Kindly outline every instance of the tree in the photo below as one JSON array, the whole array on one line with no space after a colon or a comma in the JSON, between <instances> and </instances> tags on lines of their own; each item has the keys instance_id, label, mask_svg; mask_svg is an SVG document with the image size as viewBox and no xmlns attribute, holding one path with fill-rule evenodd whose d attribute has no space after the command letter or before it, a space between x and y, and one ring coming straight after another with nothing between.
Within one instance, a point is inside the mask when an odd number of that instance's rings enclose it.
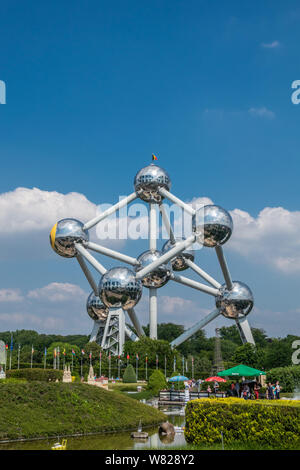
<instances>
[{"instance_id":1,"label":"tree","mask_svg":"<svg viewBox=\"0 0 300 470\"><path fill-rule=\"evenodd\" d=\"M150 377L148 383L147 389L151 391L154 395L158 395L159 391L167 388L167 383L165 378L162 372L158 369L153 372Z\"/></svg>"},{"instance_id":2,"label":"tree","mask_svg":"<svg viewBox=\"0 0 300 470\"><path fill-rule=\"evenodd\" d=\"M170 342L182 334L184 330L184 326L183 325L179 325L172 323L168 322L170 323L161 323L157 325L157 335L159 340L165 340ZM150 332L149 324L146 326L144 326L144 330L146 335L149 336L149 330Z\"/></svg>"},{"instance_id":3,"label":"tree","mask_svg":"<svg viewBox=\"0 0 300 470\"><path fill-rule=\"evenodd\" d=\"M130 363L126 368L124 372L123 378L123 382L126 383L136 383L137 381L136 375L133 367Z\"/></svg>"},{"instance_id":4,"label":"tree","mask_svg":"<svg viewBox=\"0 0 300 470\"><path fill-rule=\"evenodd\" d=\"M130 341L125 342L124 348L125 356L128 354L134 359L138 353L140 364L145 364L146 356L148 359L148 366L150 369L156 367L156 357L158 357L159 364L162 368L165 356L169 369L173 366L174 356L176 357L176 362L180 361L180 356L178 351L172 349L168 341L160 340L153 340L146 336L142 336L139 340L134 342Z\"/></svg>"}]
</instances>

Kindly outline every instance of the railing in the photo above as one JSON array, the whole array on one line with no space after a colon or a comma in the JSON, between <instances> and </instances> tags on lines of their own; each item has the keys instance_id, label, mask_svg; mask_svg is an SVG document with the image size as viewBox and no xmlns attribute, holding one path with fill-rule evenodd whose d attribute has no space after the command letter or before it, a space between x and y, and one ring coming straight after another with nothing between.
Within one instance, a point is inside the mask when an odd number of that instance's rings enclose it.
<instances>
[{"instance_id":1,"label":"railing","mask_svg":"<svg viewBox=\"0 0 300 470\"><path fill-rule=\"evenodd\" d=\"M185 392L184 390L162 390L159 394L159 401L165 401L184 402L186 401L186 397ZM189 391L189 400L192 400L196 399L213 397L220 398L225 398L226 396L226 392L209 393L204 391L196 392L198 391Z\"/></svg>"}]
</instances>

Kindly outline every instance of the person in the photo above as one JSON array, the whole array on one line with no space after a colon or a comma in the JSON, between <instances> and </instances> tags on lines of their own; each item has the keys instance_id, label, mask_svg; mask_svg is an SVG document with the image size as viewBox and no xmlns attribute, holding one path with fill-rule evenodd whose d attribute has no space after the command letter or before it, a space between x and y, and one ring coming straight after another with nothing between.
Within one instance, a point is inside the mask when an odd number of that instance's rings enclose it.
<instances>
[{"instance_id":1,"label":"person","mask_svg":"<svg viewBox=\"0 0 300 470\"><path fill-rule=\"evenodd\" d=\"M240 385L238 381L235 383L235 389L236 395L239 399L240 395Z\"/></svg>"},{"instance_id":2,"label":"person","mask_svg":"<svg viewBox=\"0 0 300 470\"><path fill-rule=\"evenodd\" d=\"M243 387L242 395L244 399L249 399L250 397L250 389L248 385L249 384L245 384Z\"/></svg>"},{"instance_id":3,"label":"person","mask_svg":"<svg viewBox=\"0 0 300 470\"><path fill-rule=\"evenodd\" d=\"M269 400L274 399L274 395L273 388L272 384L269 382L267 389L267 395L268 395L267 397Z\"/></svg>"},{"instance_id":4,"label":"person","mask_svg":"<svg viewBox=\"0 0 300 470\"><path fill-rule=\"evenodd\" d=\"M280 399L280 394L281 388L279 382L280 381L276 381L275 390L275 397L276 399Z\"/></svg>"},{"instance_id":5,"label":"person","mask_svg":"<svg viewBox=\"0 0 300 470\"><path fill-rule=\"evenodd\" d=\"M254 385L254 393L256 401L258 398L259 400L259 388L256 382Z\"/></svg>"},{"instance_id":6,"label":"person","mask_svg":"<svg viewBox=\"0 0 300 470\"><path fill-rule=\"evenodd\" d=\"M208 385L207 390L208 394L210 395L212 393L212 389L211 389L210 385Z\"/></svg>"},{"instance_id":7,"label":"person","mask_svg":"<svg viewBox=\"0 0 300 470\"><path fill-rule=\"evenodd\" d=\"M216 394L217 393L219 389L219 385L217 381L215 381L214 384L214 393Z\"/></svg>"}]
</instances>

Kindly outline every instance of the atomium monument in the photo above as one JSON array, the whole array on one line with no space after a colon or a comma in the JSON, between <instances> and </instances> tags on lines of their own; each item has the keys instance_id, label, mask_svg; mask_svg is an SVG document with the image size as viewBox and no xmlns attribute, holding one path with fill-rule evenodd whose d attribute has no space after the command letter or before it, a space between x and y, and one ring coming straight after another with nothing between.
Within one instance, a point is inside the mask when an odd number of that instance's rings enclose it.
<instances>
[{"instance_id":1,"label":"atomium monument","mask_svg":"<svg viewBox=\"0 0 300 470\"><path fill-rule=\"evenodd\" d=\"M171 193L171 181L167 171L153 163L137 172L134 180L134 192L88 222L84 223L72 218L60 220L53 227L50 233L50 243L55 252L64 258L76 258L92 289L87 301L87 313L95 323L89 341L96 341L104 349L116 355L122 353L125 336L134 341L145 334L134 309L142 297L143 287L149 290L149 314L150 338L157 339L158 289L173 281L215 297L215 309L173 341L171 345L175 348L220 315L235 322L243 343L249 342L255 344L247 318L253 307L253 296L249 286L239 281L232 281L222 246L230 239L233 231L233 223L230 214L218 205L206 205L197 210L185 203ZM100 222L136 199L140 199L149 204L149 249L135 258L89 241L89 230ZM200 243L206 248L215 250L225 282L221 284L195 263L195 252L192 246L196 243ZM175 237L173 228L164 206L164 199L174 203L191 217L190 235L185 238ZM162 223L168 234L168 239L159 250L157 246L157 207L161 215ZM124 265L107 269L91 254L89 250L120 261ZM206 285L177 273L190 269L206 282ZM100 282L96 282L86 263L87 261L100 275ZM125 321L125 311L134 327L136 335L130 328Z\"/></svg>"}]
</instances>

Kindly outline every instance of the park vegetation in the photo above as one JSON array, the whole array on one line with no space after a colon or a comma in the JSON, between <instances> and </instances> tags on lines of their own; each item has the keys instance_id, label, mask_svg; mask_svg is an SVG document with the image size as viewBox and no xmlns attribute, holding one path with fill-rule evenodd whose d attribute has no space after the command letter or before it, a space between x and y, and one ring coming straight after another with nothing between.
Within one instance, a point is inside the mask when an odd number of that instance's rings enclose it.
<instances>
[{"instance_id":1,"label":"park vegetation","mask_svg":"<svg viewBox=\"0 0 300 470\"><path fill-rule=\"evenodd\" d=\"M0 383L0 441L13 439L30 438L96 433L126 430L136 430L141 419L143 427L159 424L166 419L165 415L156 409L145 405L123 394L111 392L91 385L71 383L35 382L4 383Z\"/></svg>"},{"instance_id":2,"label":"park vegetation","mask_svg":"<svg viewBox=\"0 0 300 470\"><path fill-rule=\"evenodd\" d=\"M203 444L212 445L221 442L222 438L225 444L232 444L236 442L274 448L300 448L300 402L288 400L284 401L273 401L261 400L257 401L232 398L224 399L208 399L194 400L188 403L186 409L186 416L185 437L188 443L199 445Z\"/></svg>"}]
</instances>

